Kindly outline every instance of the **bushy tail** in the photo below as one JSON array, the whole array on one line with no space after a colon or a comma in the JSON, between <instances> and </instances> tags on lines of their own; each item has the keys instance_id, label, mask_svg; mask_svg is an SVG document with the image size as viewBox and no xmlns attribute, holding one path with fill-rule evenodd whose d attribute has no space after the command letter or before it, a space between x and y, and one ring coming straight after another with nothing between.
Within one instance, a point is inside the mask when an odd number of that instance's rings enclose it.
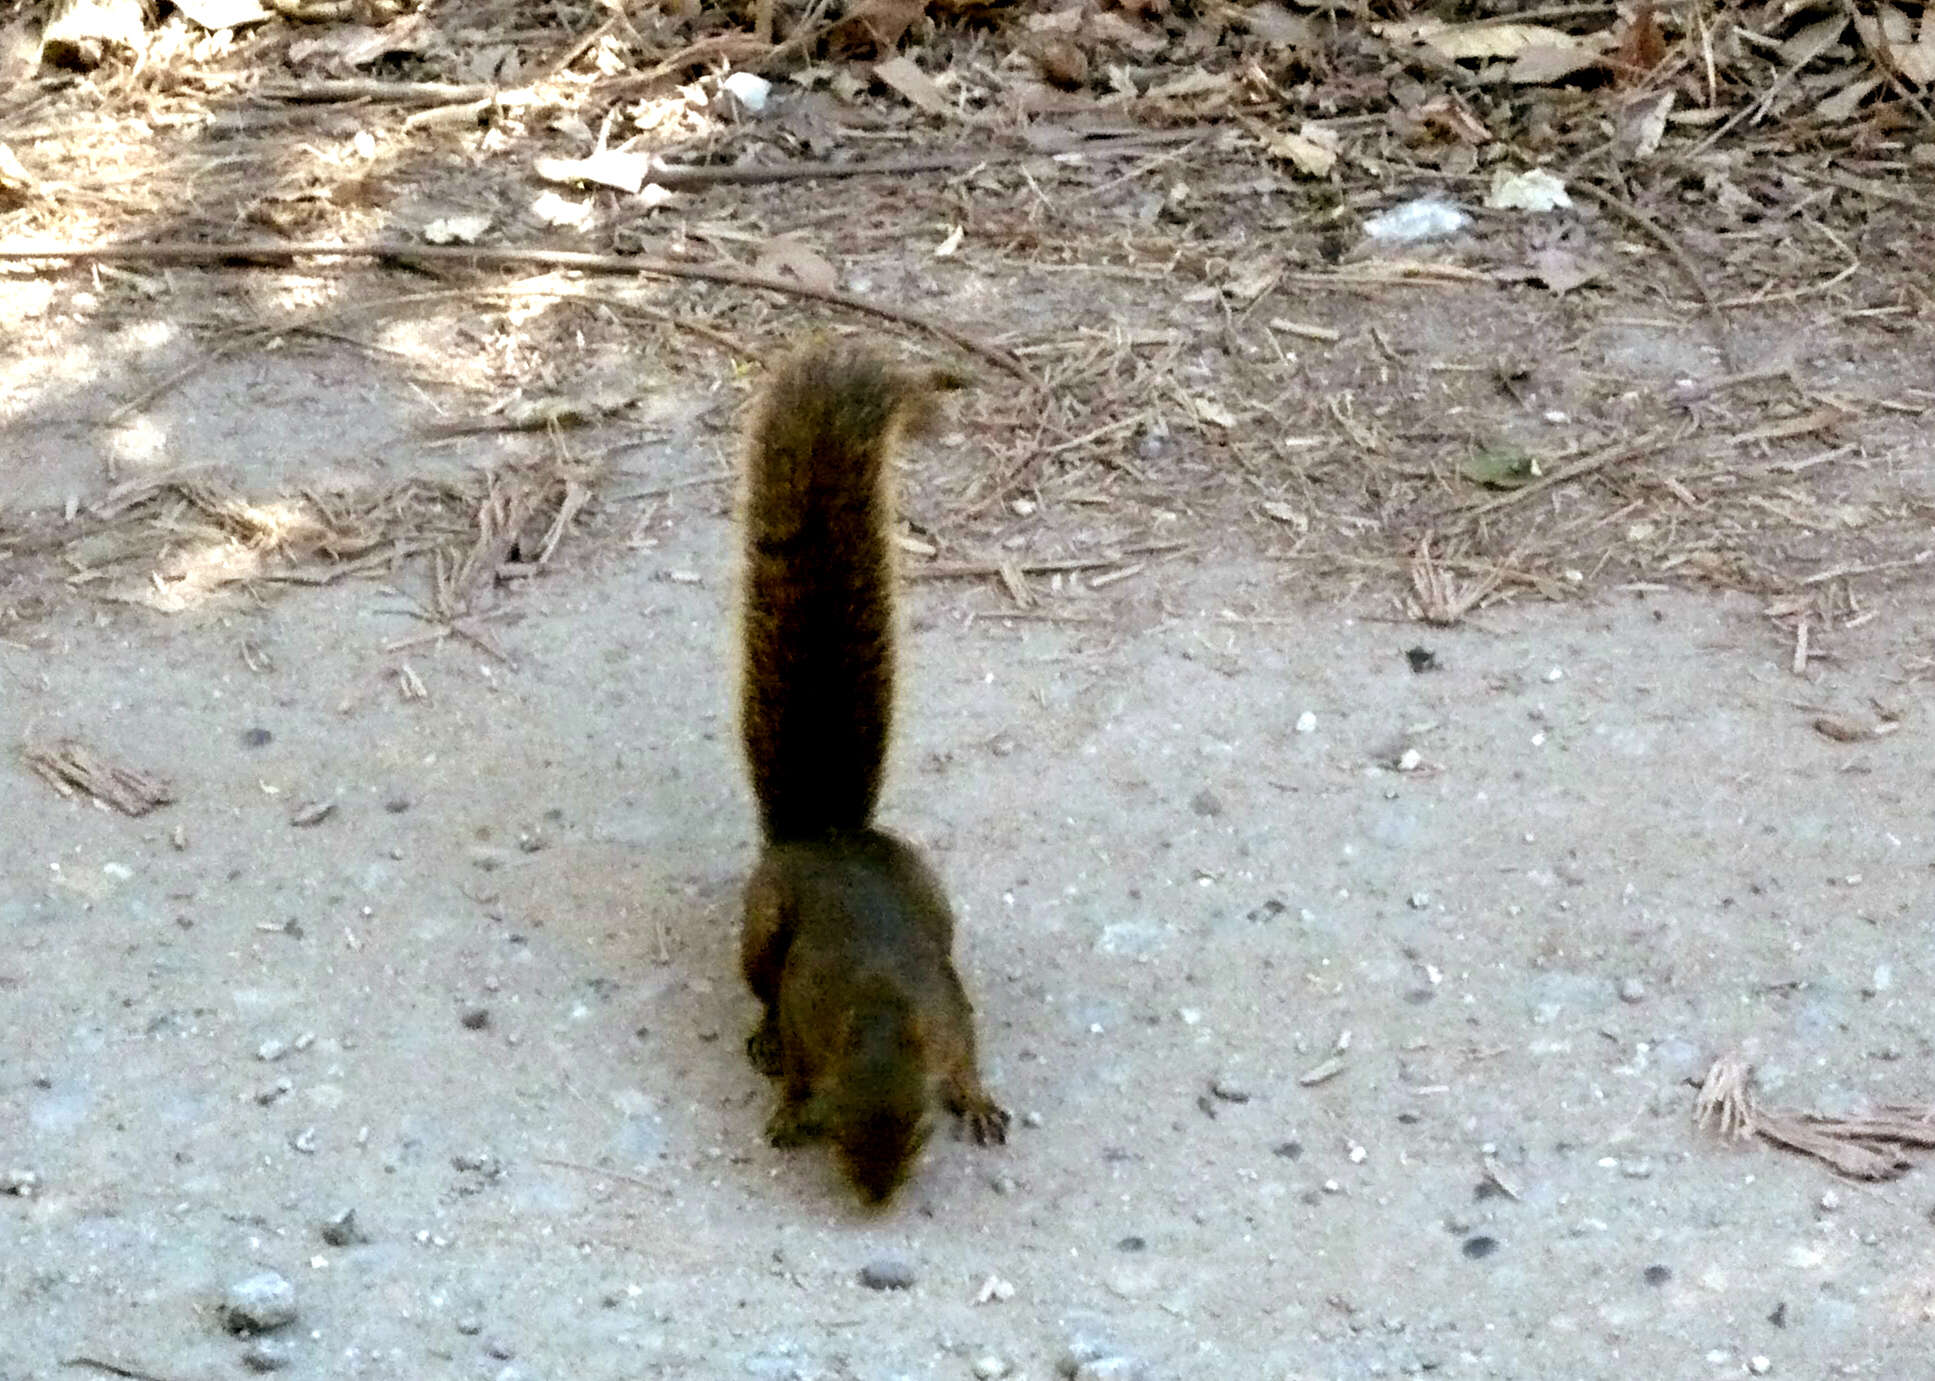
<instances>
[{"instance_id":1,"label":"bushy tail","mask_svg":"<svg viewBox=\"0 0 1935 1381\"><path fill-rule=\"evenodd\" d=\"M817 341L776 366L753 413L747 436L746 550L742 732L766 840L780 844L866 827L879 793L892 716L894 667L890 460L901 436L928 423L936 390L962 386L960 377L938 372L897 370L864 350Z\"/></svg>"}]
</instances>

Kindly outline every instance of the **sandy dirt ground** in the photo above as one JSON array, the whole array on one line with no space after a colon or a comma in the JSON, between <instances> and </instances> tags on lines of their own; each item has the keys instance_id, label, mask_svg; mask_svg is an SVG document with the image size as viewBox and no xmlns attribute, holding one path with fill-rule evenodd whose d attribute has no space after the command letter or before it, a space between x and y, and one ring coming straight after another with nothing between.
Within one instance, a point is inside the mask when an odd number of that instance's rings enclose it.
<instances>
[{"instance_id":1,"label":"sandy dirt ground","mask_svg":"<svg viewBox=\"0 0 1935 1381\"><path fill-rule=\"evenodd\" d=\"M1720 1055L1746 1060L1767 1103L1844 1119L1935 1101L1935 836L1928 791L1935 453L1925 224L1904 139L1881 129L1846 167L1752 125L1687 174L1598 172L1664 222L1699 286L1620 208L1587 199L1558 219L1487 213L1447 246L1364 256L1363 219L1428 190L1474 199L1479 165L1377 135L1394 78L1369 55L1337 182L1294 175L1232 120L1122 143L1119 103L1075 145L1001 146L931 177L698 188L659 202L580 185L567 226L533 166L667 124L684 158L916 151L931 112L822 82L760 124L693 79L654 107L620 34L525 105L423 125L407 106L251 96L310 30L181 40L119 85L62 78L0 102L21 167L0 239L411 238L458 218L489 243L647 252L667 262L791 265L1000 346L942 435L907 458L902 709L881 819L928 851L955 899L988 1082L1016 1115L1005 1149L939 1135L889 1212L863 1213L823 1153L764 1144L772 1093L743 1055L755 1008L736 975L736 907L756 846L733 714L732 437L761 353L809 328L870 329L904 354L957 358L934 334L730 285L413 263L9 265L0 276L0 1381L201 1381L266 1369L306 1377L1356 1381L1360 1378L1926 1378L1935 1349L1935 1187L1925 1147L1880 1181L1695 1125L1696 1087ZM26 756L67 741L166 786L171 802L135 816L54 789ZM956 74L1023 70L962 29ZM1591 92L1563 104L1565 137L1603 141ZM518 408L559 404L552 429L506 430Z\"/></svg>"},{"instance_id":2,"label":"sandy dirt ground","mask_svg":"<svg viewBox=\"0 0 1935 1381\"><path fill-rule=\"evenodd\" d=\"M1792 673L1753 601L1648 591L1487 613L1447 631L1312 604L1269 562L1198 555L1157 562L1059 622L999 617L976 590L923 581L910 594L904 718L883 816L931 850L957 898L990 1079L1018 1116L1004 1151L940 1137L890 1213L862 1214L821 1155L761 1144L769 1093L740 1052L753 1009L734 972L735 899L754 847L728 699L732 528L725 486L696 486L610 526L624 538L504 592L489 642L429 639L404 591L367 579L178 612L71 601L12 631L0 654L9 735L41 743L69 735L172 784L177 802L135 820L56 793L15 759L0 776L0 1011L5 1021L0 1376L53 1379L85 1356L175 1379L235 1373L250 1345L224 1329L223 1291L265 1268L291 1282L297 1318L253 1358L309 1375L927 1377L1088 1375L1346 1377L1915 1376L1935 1327L1935 1227L1926 1172L1875 1186L1695 1130L1692 1086L1719 1051L1744 1051L1771 1098L1827 1113L1924 1098L1931 1050L1931 834L1919 740L1927 695L1882 657ZM297 370L217 372L178 406L254 390L269 402L223 424L268 454ZM639 478L706 472L725 442L682 430L630 455ZM1858 710L1874 696L1905 729L1853 745L1810 730L1811 709Z\"/></svg>"}]
</instances>

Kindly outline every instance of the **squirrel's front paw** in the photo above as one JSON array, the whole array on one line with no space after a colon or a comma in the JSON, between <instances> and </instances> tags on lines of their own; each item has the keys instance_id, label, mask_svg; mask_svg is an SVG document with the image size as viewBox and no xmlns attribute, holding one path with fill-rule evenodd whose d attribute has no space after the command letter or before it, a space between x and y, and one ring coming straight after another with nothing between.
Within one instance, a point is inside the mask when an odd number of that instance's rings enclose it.
<instances>
[{"instance_id":1,"label":"squirrel's front paw","mask_svg":"<svg viewBox=\"0 0 1935 1381\"><path fill-rule=\"evenodd\" d=\"M816 1139L823 1134L822 1111L813 1098L783 1102L770 1117L766 1127L766 1136L770 1145L781 1149L795 1147Z\"/></svg>"},{"instance_id":2,"label":"squirrel's front paw","mask_svg":"<svg viewBox=\"0 0 1935 1381\"><path fill-rule=\"evenodd\" d=\"M745 1049L749 1060L757 1072L769 1078L778 1077L782 1070L781 1045L776 1025L769 1013L748 1036Z\"/></svg>"},{"instance_id":3,"label":"squirrel's front paw","mask_svg":"<svg viewBox=\"0 0 1935 1381\"><path fill-rule=\"evenodd\" d=\"M984 1145L1005 1145L1007 1129L1011 1121L1011 1114L984 1094L968 1101L962 1115L977 1144Z\"/></svg>"}]
</instances>

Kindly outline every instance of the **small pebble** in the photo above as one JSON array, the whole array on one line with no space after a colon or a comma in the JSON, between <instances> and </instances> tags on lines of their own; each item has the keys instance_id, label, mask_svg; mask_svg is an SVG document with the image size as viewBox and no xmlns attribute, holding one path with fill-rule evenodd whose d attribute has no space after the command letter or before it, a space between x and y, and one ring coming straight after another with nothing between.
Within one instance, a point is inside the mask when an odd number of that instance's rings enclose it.
<instances>
[{"instance_id":1,"label":"small pebble","mask_svg":"<svg viewBox=\"0 0 1935 1381\"><path fill-rule=\"evenodd\" d=\"M346 1208L322 1222L319 1230L322 1240L328 1245L342 1247L366 1243L370 1240L367 1234L356 1221L354 1208Z\"/></svg>"},{"instance_id":2,"label":"small pebble","mask_svg":"<svg viewBox=\"0 0 1935 1381\"><path fill-rule=\"evenodd\" d=\"M1039 1128L1043 1126L1043 1118L1039 1112L1031 1110L1024 1113L1021 1119L1022 1125L1031 1128Z\"/></svg>"},{"instance_id":3,"label":"small pebble","mask_svg":"<svg viewBox=\"0 0 1935 1381\"><path fill-rule=\"evenodd\" d=\"M314 1155L317 1149L317 1129L310 1125L291 1135L288 1143L293 1150L305 1155Z\"/></svg>"},{"instance_id":4,"label":"small pebble","mask_svg":"<svg viewBox=\"0 0 1935 1381\"><path fill-rule=\"evenodd\" d=\"M1417 771L1422 763L1422 755L1416 748L1407 748L1399 756L1396 762L1396 769L1401 773L1411 773Z\"/></svg>"},{"instance_id":5,"label":"small pebble","mask_svg":"<svg viewBox=\"0 0 1935 1381\"><path fill-rule=\"evenodd\" d=\"M1643 1273L1643 1278L1648 1285L1656 1287L1662 1286L1672 1279L1672 1272L1670 1268L1664 1265L1657 1264L1646 1267Z\"/></svg>"},{"instance_id":6,"label":"small pebble","mask_svg":"<svg viewBox=\"0 0 1935 1381\"><path fill-rule=\"evenodd\" d=\"M504 1361L512 1360L516 1355L515 1349L508 1343L500 1339L492 1339L485 1342L484 1349L485 1353L494 1359Z\"/></svg>"},{"instance_id":7,"label":"small pebble","mask_svg":"<svg viewBox=\"0 0 1935 1381\"><path fill-rule=\"evenodd\" d=\"M973 1375L981 1381L994 1381L1008 1374L1009 1366L1001 1357L990 1354L977 1358L972 1364Z\"/></svg>"},{"instance_id":8,"label":"small pebble","mask_svg":"<svg viewBox=\"0 0 1935 1381\"><path fill-rule=\"evenodd\" d=\"M1772 1365L1771 1359L1764 1355L1755 1355L1749 1361L1748 1365L1751 1372L1756 1375L1766 1375L1771 1371Z\"/></svg>"},{"instance_id":9,"label":"small pebble","mask_svg":"<svg viewBox=\"0 0 1935 1381\"><path fill-rule=\"evenodd\" d=\"M265 746L272 741L273 735L268 729L260 727L252 727L242 732L241 739L245 747L256 748Z\"/></svg>"},{"instance_id":10,"label":"small pebble","mask_svg":"<svg viewBox=\"0 0 1935 1381\"><path fill-rule=\"evenodd\" d=\"M1300 734L1308 734L1314 732L1317 721L1313 712L1307 711L1300 714L1295 724L1295 731Z\"/></svg>"},{"instance_id":11,"label":"small pebble","mask_svg":"<svg viewBox=\"0 0 1935 1381\"><path fill-rule=\"evenodd\" d=\"M1013 1283L991 1274L984 1281L974 1297L974 1301L978 1306L994 1302L1005 1302L1013 1298L1016 1292L1016 1288Z\"/></svg>"},{"instance_id":12,"label":"small pebble","mask_svg":"<svg viewBox=\"0 0 1935 1381\"><path fill-rule=\"evenodd\" d=\"M990 1188L997 1194L1006 1196L1014 1194L1018 1188L1018 1182L1011 1176L1004 1174L998 1174L991 1177L989 1181Z\"/></svg>"},{"instance_id":13,"label":"small pebble","mask_svg":"<svg viewBox=\"0 0 1935 1381\"><path fill-rule=\"evenodd\" d=\"M860 1270L859 1278L861 1285L874 1290L903 1290L911 1288L915 1282L916 1275L912 1264L901 1258L888 1256L878 1258L865 1264Z\"/></svg>"},{"instance_id":14,"label":"small pebble","mask_svg":"<svg viewBox=\"0 0 1935 1381\"><path fill-rule=\"evenodd\" d=\"M1140 1252L1146 1248L1146 1239L1138 1235L1131 1235L1120 1239L1116 1245L1118 1250L1129 1252Z\"/></svg>"},{"instance_id":15,"label":"small pebble","mask_svg":"<svg viewBox=\"0 0 1935 1381\"><path fill-rule=\"evenodd\" d=\"M1646 990L1643 981L1635 977L1628 977L1621 980L1617 989L1619 1000L1629 1004L1638 1004L1646 999Z\"/></svg>"},{"instance_id":16,"label":"small pebble","mask_svg":"<svg viewBox=\"0 0 1935 1381\"><path fill-rule=\"evenodd\" d=\"M222 1306L222 1317L229 1331L240 1334L264 1332L285 1326L297 1317L293 1285L285 1278L275 1271L264 1271L231 1284L225 1293Z\"/></svg>"},{"instance_id":17,"label":"small pebble","mask_svg":"<svg viewBox=\"0 0 1935 1381\"><path fill-rule=\"evenodd\" d=\"M1072 1381L1144 1381L1147 1375L1147 1369L1139 1359L1122 1355L1112 1355L1090 1361L1078 1367L1072 1375Z\"/></svg>"},{"instance_id":18,"label":"small pebble","mask_svg":"<svg viewBox=\"0 0 1935 1381\"><path fill-rule=\"evenodd\" d=\"M257 1059L263 1062L275 1062L288 1053L290 1047L287 1042L276 1038L271 1038L261 1043L256 1052Z\"/></svg>"},{"instance_id":19,"label":"small pebble","mask_svg":"<svg viewBox=\"0 0 1935 1381\"><path fill-rule=\"evenodd\" d=\"M1486 1235L1478 1235L1466 1239L1461 1246L1462 1254L1471 1260L1478 1260L1492 1255L1498 1247L1497 1239Z\"/></svg>"},{"instance_id":20,"label":"small pebble","mask_svg":"<svg viewBox=\"0 0 1935 1381\"><path fill-rule=\"evenodd\" d=\"M288 1343L274 1339L261 1338L252 1342L242 1354L242 1361L247 1368L256 1372L271 1372L287 1368L293 1360L293 1351Z\"/></svg>"},{"instance_id":21,"label":"small pebble","mask_svg":"<svg viewBox=\"0 0 1935 1381\"><path fill-rule=\"evenodd\" d=\"M459 1316L455 1323L456 1330L461 1334L467 1336L474 1336L480 1333L483 1325L481 1319L473 1315Z\"/></svg>"},{"instance_id":22,"label":"small pebble","mask_svg":"<svg viewBox=\"0 0 1935 1381\"><path fill-rule=\"evenodd\" d=\"M1218 1098L1228 1102L1240 1104L1250 1101L1252 1094L1251 1090L1232 1073L1225 1072L1216 1076L1211 1083L1211 1092Z\"/></svg>"},{"instance_id":23,"label":"small pebble","mask_svg":"<svg viewBox=\"0 0 1935 1381\"><path fill-rule=\"evenodd\" d=\"M1140 1381L1147 1376L1147 1368L1137 1359L1117 1351L1092 1337L1075 1337L1056 1362L1056 1373L1073 1381Z\"/></svg>"},{"instance_id":24,"label":"small pebble","mask_svg":"<svg viewBox=\"0 0 1935 1381\"><path fill-rule=\"evenodd\" d=\"M16 1168L0 1171L0 1194L22 1198L32 1197L37 1190L40 1180L38 1173L29 1169Z\"/></svg>"},{"instance_id":25,"label":"small pebble","mask_svg":"<svg viewBox=\"0 0 1935 1381\"><path fill-rule=\"evenodd\" d=\"M490 1021L490 1010L485 1006L472 1006L464 1009L460 1015L460 1023L464 1028L472 1030L482 1030L488 1028Z\"/></svg>"},{"instance_id":26,"label":"small pebble","mask_svg":"<svg viewBox=\"0 0 1935 1381\"><path fill-rule=\"evenodd\" d=\"M1431 904L1431 897L1428 891L1421 890L1411 894L1408 900L1409 907L1414 910L1427 910Z\"/></svg>"}]
</instances>

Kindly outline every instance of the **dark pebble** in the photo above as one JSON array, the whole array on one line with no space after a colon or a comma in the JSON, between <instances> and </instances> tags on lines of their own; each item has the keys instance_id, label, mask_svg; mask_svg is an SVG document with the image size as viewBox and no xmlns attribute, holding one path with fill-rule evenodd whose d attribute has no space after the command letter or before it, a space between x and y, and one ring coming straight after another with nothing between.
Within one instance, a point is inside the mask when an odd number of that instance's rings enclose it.
<instances>
[{"instance_id":1,"label":"dark pebble","mask_svg":"<svg viewBox=\"0 0 1935 1381\"><path fill-rule=\"evenodd\" d=\"M917 1278L911 1263L897 1257L881 1257L865 1264L859 1274L860 1283L872 1290L903 1290L911 1288Z\"/></svg>"},{"instance_id":2,"label":"dark pebble","mask_svg":"<svg viewBox=\"0 0 1935 1381\"><path fill-rule=\"evenodd\" d=\"M1289 1140L1280 1143L1273 1148L1273 1154L1281 1158L1292 1160L1300 1159L1305 1149L1300 1141Z\"/></svg>"},{"instance_id":3,"label":"dark pebble","mask_svg":"<svg viewBox=\"0 0 1935 1381\"><path fill-rule=\"evenodd\" d=\"M1776 1328L1786 1328L1788 1320L1788 1307L1785 1301L1780 1301L1768 1316L1768 1322Z\"/></svg>"},{"instance_id":4,"label":"dark pebble","mask_svg":"<svg viewBox=\"0 0 1935 1381\"><path fill-rule=\"evenodd\" d=\"M487 1007L473 1006L463 1010L460 1016L460 1023L464 1028L472 1030L482 1030L488 1028L490 1021L490 1012Z\"/></svg>"},{"instance_id":5,"label":"dark pebble","mask_svg":"<svg viewBox=\"0 0 1935 1381\"><path fill-rule=\"evenodd\" d=\"M292 1350L288 1344L274 1339L257 1339L249 1345L242 1355L243 1364L252 1371L266 1373L287 1368L293 1360Z\"/></svg>"},{"instance_id":6,"label":"dark pebble","mask_svg":"<svg viewBox=\"0 0 1935 1381\"><path fill-rule=\"evenodd\" d=\"M1140 1252L1146 1248L1146 1240L1137 1234L1121 1238L1116 1245L1118 1249L1127 1252Z\"/></svg>"},{"instance_id":7,"label":"dark pebble","mask_svg":"<svg viewBox=\"0 0 1935 1381\"><path fill-rule=\"evenodd\" d=\"M322 1240L328 1245L342 1247L366 1243L370 1240L367 1234L356 1221L355 1210L351 1208L341 1211L323 1222L319 1229Z\"/></svg>"},{"instance_id":8,"label":"dark pebble","mask_svg":"<svg viewBox=\"0 0 1935 1381\"><path fill-rule=\"evenodd\" d=\"M274 1271L264 1271L230 1285L225 1293L222 1306L222 1317L229 1331L240 1334L264 1332L282 1327L294 1321L297 1315L293 1287L289 1281Z\"/></svg>"},{"instance_id":9,"label":"dark pebble","mask_svg":"<svg viewBox=\"0 0 1935 1381\"><path fill-rule=\"evenodd\" d=\"M1465 1239L1461 1248L1463 1255L1472 1260L1478 1260L1490 1256L1497 1250L1499 1244L1496 1238L1485 1235L1478 1235Z\"/></svg>"},{"instance_id":10,"label":"dark pebble","mask_svg":"<svg viewBox=\"0 0 1935 1381\"><path fill-rule=\"evenodd\" d=\"M1643 1279L1648 1285L1656 1287L1662 1286L1673 1278L1671 1268L1663 1265L1656 1264L1646 1267L1643 1273Z\"/></svg>"},{"instance_id":11,"label":"dark pebble","mask_svg":"<svg viewBox=\"0 0 1935 1381\"><path fill-rule=\"evenodd\" d=\"M259 748L267 745L272 741L273 735L268 729L260 727L252 727L242 732L241 741L248 748Z\"/></svg>"}]
</instances>

